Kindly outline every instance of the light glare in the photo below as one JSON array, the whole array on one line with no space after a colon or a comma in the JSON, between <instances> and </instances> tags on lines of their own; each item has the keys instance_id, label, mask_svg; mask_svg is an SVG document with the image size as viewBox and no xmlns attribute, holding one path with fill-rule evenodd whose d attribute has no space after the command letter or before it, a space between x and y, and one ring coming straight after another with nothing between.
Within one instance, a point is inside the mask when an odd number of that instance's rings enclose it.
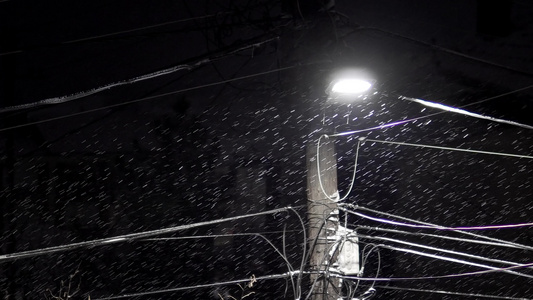
<instances>
[{"instance_id":1,"label":"light glare","mask_svg":"<svg viewBox=\"0 0 533 300\"><path fill-rule=\"evenodd\" d=\"M372 84L369 82L365 80L357 79L345 79L337 81L332 88L332 92L336 93L345 94L359 94L369 90Z\"/></svg>"}]
</instances>

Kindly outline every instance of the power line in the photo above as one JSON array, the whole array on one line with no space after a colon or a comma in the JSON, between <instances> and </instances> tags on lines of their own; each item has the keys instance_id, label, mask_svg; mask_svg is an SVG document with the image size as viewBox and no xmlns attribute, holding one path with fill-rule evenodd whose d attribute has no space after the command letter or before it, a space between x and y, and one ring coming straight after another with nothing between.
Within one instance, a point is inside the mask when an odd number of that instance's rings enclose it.
<instances>
[{"instance_id":1,"label":"power line","mask_svg":"<svg viewBox=\"0 0 533 300\"><path fill-rule=\"evenodd\" d=\"M212 287L250 282L250 278L243 279L221 282L182 287L160 290L111 296L96 298L93 300L109 300L127 298L163 293L174 292ZM394 281L413 280L428 279L445 278L467 276L483 274L504 270L518 268L516 265L515 267L499 268L496 270L489 270L474 272L454 274L440 276L403 278L367 278L363 277L347 276L331 273L330 276L343 278L344 279L352 279L366 281ZM295 276L293 275L304 273L299 271L295 271L293 272L255 277L255 281L285 278ZM531 300L524 298L517 298L501 297L496 299L527 300ZM477 296L481 294L468 294L468 296ZM321 272L305 272L306 274L315 273L323 273ZM382 286L374 286L377 288L385 288ZM533 266L533 264L529 264L526 266Z\"/></svg>"},{"instance_id":2,"label":"power line","mask_svg":"<svg viewBox=\"0 0 533 300\"><path fill-rule=\"evenodd\" d=\"M499 98L517 93L523 91L533 88L533 85L529 85L509 92L498 95L484 99L467 104L460 107L458 108L462 108L471 106L483 103L489 101Z\"/></svg>"},{"instance_id":3,"label":"power line","mask_svg":"<svg viewBox=\"0 0 533 300\"><path fill-rule=\"evenodd\" d=\"M438 294L452 295L461 296L481 298L499 299L516 300L533 300L533 298L522 298L503 296L483 294L466 293L450 291L438 290L430 290L422 289L408 288L376 285L375 288L379 288L395 290L407 291L418 292Z\"/></svg>"},{"instance_id":4,"label":"power line","mask_svg":"<svg viewBox=\"0 0 533 300\"><path fill-rule=\"evenodd\" d=\"M85 41L122 34L149 29L165 26L173 24L186 22L198 20L211 18L216 17L222 15L231 14L231 12L221 12L216 14L206 15L198 17L193 17L185 19L178 20L165 22L147 26L135 28L134 29L119 31L111 33L84 38L67 41L61 44L67 44L80 42Z\"/></svg>"},{"instance_id":5,"label":"power line","mask_svg":"<svg viewBox=\"0 0 533 300\"><path fill-rule=\"evenodd\" d=\"M533 126L509 120L502 119L471 112L466 110L450 106L435 102L425 100L416 98L403 96L399 96L399 99L414 102L428 107L435 108L442 110L446 112L451 112L489 121L499 123L520 127L527 129L533 129Z\"/></svg>"},{"instance_id":6,"label":"power line","mask_svg":"<svg viewBox=\"0 0 533 300\"><path fill-rule=\"evenodd\" d=\"M347 36L364 30L369 31L375 31L383 33L390 36L397 37L413 42L435 49L446 53L461 57L484 64L503 69L519 74L529 76L527 77L532 77L533 75L532 73L517 69L501 64L462 53L458 51L452 50L445 47L423 41L410 37L406 36L393 32L385 30L375 27L360 27L342 37L343 38Z\"/></svg>"},{"instance_id":7,"label":"power line","mask_svg":"<svg viewBox=\"0 0 533 300\"><path fill-rule=\"evenodd\" d=\"M311 63L303 65L301 64L284 67L262 72L243 76L207 84L183 89L178 90L156 95L152 96L145 97L133 100L111 105L70 114L46 119L3 128L0 128L0 132L24 127L32 125L40 124L48 122L67 118L103 110L116 107L127 105L144 101L152 100L158 98L195 90L218 85L234 81L242 80L255 77L269 74L307 65L314 64L315 63Z\"/></svg>"},{"instance_id":8,"label":"power line","mask_svg":"<svg viewBox=\"0 0 533 300\"><path fill-rule=\"evenodd\" d=\"M439 146L420 144L409 143L380 140L368 139L363 139L363 141L373 142L378 143L395 145L415 147L424 148L438 149L439 150L454 151L471 153L480 154L495 155L499 156L512 157L518 158L533 159L533 156L514 154L487 151L479 150L456 148Z\"/></svg>"},{"instance_id":9,"label":"power line","mask_svg":"<svg viewBox=\"0 0 533 300\"><path fill-rule=\"evenodd\" d=\"M125 242L149 237L158 235L171 233L186 230L193 228L227 222L264 215L277 213L292 210L294 211L292 207L286 207L282 208L261 212L214 220L201 222L155 230L128 234L107 238L100 239L57 246L34 250L20 252L16 253L0 255L0 262L11 260L31 257L46 254L71 250L83 247L91 247L102 246Z\"/></svg>"},{"instance_id":10,"label":"power line","mask_svg":"<svg viewBox=\"0 0 533 300\"><path fill-rule=\"evenodd\" d=\"M425 237L430 237L455 241L462 242L472 243L476 244L493 246L513 248L517 249L521 249L521 248L513 245L501 243L484 241L471 239L460 238L443 235L431 234L419 232L412 232L394 229L389 229L377 227L365 226L361 225L357 225L356 230L362 229L364 230L379 231L393 233L408 235L420 236Z\"/></svg>"},{"instance_id":11,"label":"power line","mask_svg":"<svg viewBox=\"0 0 533 300\"><path fill-rule=\"evenodd\" d=\"M248 49L257 47L277 39L277 37L265 40L247 45L214 58L209 58L198 61L193 64L187 64L175 66L147 74L124 80L108 84L85 91L80 92L70 95L49 98L30 103L6 107L0 109L0 113L19 110L47 105L60 104L92 95L116 87L135 83L174 73L183 70L190 70L211 62L234 54Z\"/></svg>"},{"instance_id":12,"label":"power line","mask_svg":"<svg viewBox=\"0 0 533 300\"><path fill-rule=\"evenodd\" d=\"M71 44L93 40L109 37L117 35L150 29L167 26L168 25L186 22L216 17L222 15L231 14L231 12L220 12L220 13L195 17L188 18L184 19L165 22L146 26L133 28L133 29L118 31L110 33L82 38L65 41L60 43L60 45L64 45ZM0 53L0 56L23 53L26 50L15 50L11 51L5 52ZM0 2L8 1L10 0L4 0Z\"/></svg>"},{"instance_id":13,"label":"power line","mask_svg":"<svg viewBox=\"0 0 533 300\"><path fill-rule=\"evenodd\" d=\"M284 261L290 273L294 273L294 268L290 262L289 262L287 257L285 253L285 244L283 244L283 253L268 239L263 235L259 233L238 233L236 234L231 234L209 235L192 236L182 237L159 238L151 239L147 239L142 241L166 241L173 240L194 239L211 238L226 237L243 236L247 236L260 237L270 245L274 250ZM290 277L293 289L294 295L298 295L297 287L294 282L294 278ZM285 234L285 230L279 233ZM302 256L305 257L305 250ZM299 271L303 271L303 268ZM304 239L304 244L306 241ZM305 231L305 228L302 229Z\"/></svg>"},{"instance_id":14,"label":"power line","mask_svg":"<svg viewBox=\"0 0 533 300\"><path fill-rule=\"evenodd\" d=\"M438 112L440 113L435 113L430 115L426 115L410 119L402 120L388 123L364 129L354 130L328 135L333 137L342 136L346 136L369 131L378 130L405 124L412 122L442 113L443 112Z\"/></svg>"},{"instance_id":15,"label":"power line","mask_svg":"<svg viewBox=\"0 0 533 300\"><path fill-rule=\"evenodd\" d=\"M108 300L134 297L164 293L181 291L204 288L220 286L237 284L249 282L254 279L259 281L262 280L267 280L284 278L291 277L302 272L296 271L282 274L268 275L250 278L221 282L182 287L160 290L151 291L135 293L104 297L100 298L96 298L93 300Z\"/></svg>"},{"instance_id":16,"label":"power line","mask_svg":"<svg viewBox=\"0 0 533 300\"><path fill-rule=\"evenodd\" d=\"M479 260L486 261L503 264L518 266L522 266L524 265L519 263L497 259L494 259L477 255L470 254L468 253L451 250L414 243L396 239L384 237L363 235L357 233L356 237L358 238L378 240L391 242L425 249L430 250L451 254L459 256L462 256Z\"/></svg>"},{"instance_id":17,"label":"power line","mask_svg":"<svg viewBox=\"0 0 533 300\"><path fill-rule=\"evenodd\" d=\"M475 276L516 269L523 268L533 267L533 263L528 263L521 266L515 266L478 271L461 273L455 273L451 274L430 276L410 277L374 277L376 278L353 276L341 274L338 274L334 272L329 272L329 276L336 277L344 279L348 279L362 281L390 282L397 281L415 281L430 280L452 278L457 278ZM379 246L387 246L385 245L376 245ZM313 272L316 273L322 273L320 272Z\"/></svg>"},{"instance_id":18,"label":"power line","mask_svg":"<svg viewBox=\"0 0 533 300\"><path fill-rule=\"evenodd\" d=\"M428 253L411 249L396 247L388 245L382 244L378 244L379 247L391 250L422 256L440 260L471 266L502 272L517 276L533 279L533 275L524 274L514 271L483 264L468 261L445 256ZM521 264L515 267L520 267L522 268L529 267L533 264L529 263L530 264Z\"/></svg>"},{"instance_id":19,"label":"power line","mask_svg":"<svg viewBox=\"0 0 533 300\"><path fill-rule=\"evenodd\" d=\"M445 113L445 111L440 111L442 112L438 112L417 117L408 119L401 120L380 125L368 128L342 132L330 135L334 137L339 136L347 136L351 135L375 130L379 130L400 125L402 125L424 119L428 118ZM533 85L530 85L508 92L497 95L474 102L466 105L460 106L457 108L462 108L486 102L492 100L507 96L514 94L533 88Z\"/></svg>"},{"instance_id":20,"label":"power line","mask_svg":"<svg viewBox=\"0 0 533 300\"><path fill-rule=\"evenodd\" d=\"M424 229L447 230L477 230L500 229L512 228L525 227L529 227L533 226L533 222L526 223L499 225L475 226L466 226L452 227L448 227L437 225L436 226L424 225L411 224L394 221L380 218L373 217L352 211L344 208L339 208L344 211L367 219L383 223L400 226L415 228Z\"/></svg>"},{"instance_id":21,"label":"power line","mask_svg":"<svg viewBox=\"0 0 533 300\"><path fill-rule=\"evenodd\" d=\"M246 236L258 236L268 234L276 234L290 232L302 232L298 230L289 230L287 231L273 231L263 232L243 233L223 234L207 235L185 236L176 237L158 238L157 238L144 239L140 241L168 241L181 240L193 239L214 238L223 237Z\"/></svg>"},{"instance_id":22,"label":"power line","mask_svg":"<svg viewBox=\"0 0 533 300\"><path fill-rule=\"evenodd\" d=\"M360 210L367 211L383 215L390 217L399 219L419 224L430 225L428 226L439 227L439 225L427 222L420 221L413 219L380 211L360 206L356 205L346 204L341 204L341 206L345 206L353 208ZM482 239L501 243L510 245L517 248L522 249L533 250L533 247L513 242L507 241L500 239L486 236L470 232L459 230L450 230L457 233L458 233L475 237Z\"/></svg>"}]
</instances>

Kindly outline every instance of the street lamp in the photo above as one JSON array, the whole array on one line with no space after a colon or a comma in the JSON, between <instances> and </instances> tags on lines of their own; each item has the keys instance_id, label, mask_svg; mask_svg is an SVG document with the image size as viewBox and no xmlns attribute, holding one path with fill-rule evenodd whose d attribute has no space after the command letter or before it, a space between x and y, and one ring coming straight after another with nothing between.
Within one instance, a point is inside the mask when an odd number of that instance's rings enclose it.
<instances>
[{"instance_id":1,"label":"street lamp","mask_svg":"<svg viewBox=\"0 0 533 300\"><path fill-rule=\"evenodd\" d=\"M338 193L337 180L337 164L334 140L324 135L325 139L320 143L307 145L307 187L308 209L308 234L311 250L309 263L315 274L311 274L311 281L314 288L311 299L313 300L324 299L323 294L327 295L326 299L330 300L337 299L336 294L339 287L339 279L327 278L329 273L328 269L332 261L336 260L336 268L345 274L358 274L360 270L359 248L356 236L347 240L348 235L354 235L353 231L339 224L338 201L342 200ZM374 81L363 71L351 69L335 72L326 91L328 98L328 102L347 104L365 96L370 90Z\"/></svg>"},{"instance_id":2,"label":"street lamp","mask_svg":"<svg viewBox=\"0 0 533 300\"><path fill-rule=\"evenodd\" d=\"M340 224L339 217L338 202L347 197L339 195L337 187L337 175L336 154L334 141L335 137L348 134L352 134L361 131L353 131L346 133L328 135L324 134L318 139L318 143L309 145L307 156L308 212L309 236L311 242L310 264L313 272L311 276L312 283L314 288L311 299L315 300L324 299L322 294L327 295L327 300L335 300L341 284L333 278L328 278L332 262L336 263L336 270L346 274L359 274L361 270L358 240L355 231L351 230ZM326 91L329 102L345 104L349 104L368 95L372 87L374 80L366 76L363 72L350 70L336 73ZM533 126L508 120L500 119L475 113L459 108L448 106L440 103L404 96L396 96L401 100L411 101L428 107L472 117L529 129L533 129ZM408 121L401 121L383 125L375 128L383 128L406 123ZM371 288L365 294L372 294L376 292ZM355 167L353 178L355 180Z\"/></svg>"}]
</instances>

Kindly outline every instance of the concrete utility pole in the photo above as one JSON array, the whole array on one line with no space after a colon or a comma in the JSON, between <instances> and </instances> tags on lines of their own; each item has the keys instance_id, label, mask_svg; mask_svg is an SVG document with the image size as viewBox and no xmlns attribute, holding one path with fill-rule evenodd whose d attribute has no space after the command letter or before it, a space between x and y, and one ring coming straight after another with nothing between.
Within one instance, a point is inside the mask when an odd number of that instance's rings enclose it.
<instances>
[{"instance_id":1,"label":"concrete utility pole","mask_svg":"<svg viewBox=\"0 0 533 300\"><path fill-rule=\"evenodd\" d=\"M332 199L338 197L337 182L337 170L335 146L333 139L323 138L319 151L320 178L322 182L323 192L318 178L317 157L317 147L316 142L308 145L307 150L307 180L308 216L308 235L310 251L310 270L317 273L311 275L311 282L314 286L311 300L336 300L338 297L339 282L338 278L328 278L327 273L328 266L335 258L330 256L330 252L334 244L335 240L328 240L328 236L333 237L336 232L338 224L338 214L337 203L329 199L324 195L324 190Z\"/></svg>"}]
</instances>

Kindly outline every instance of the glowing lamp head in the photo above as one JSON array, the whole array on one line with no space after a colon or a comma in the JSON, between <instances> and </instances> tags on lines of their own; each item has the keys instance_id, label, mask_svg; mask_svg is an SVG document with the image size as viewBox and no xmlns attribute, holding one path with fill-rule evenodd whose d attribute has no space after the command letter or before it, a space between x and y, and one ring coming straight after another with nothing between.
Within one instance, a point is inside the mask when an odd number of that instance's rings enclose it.
<instances>
[{"instance_id":1,"label":"glowing lamp head","mask_svg":"<svg viewBox=\"0 0 533 300\"><path fill-rule=\"evenodd\" d=\"M354 95L358 95L367 91L371 88L372 84L368 81L361 79L357 79L341 79L333 83L333 85L331 88L331 93L339 94Z\"/></svg>"},{"instance_id":2,"label":"glowing lamp head","mask_svg":"<svg viewBox=\"0 0 533 300\"><path fill-rule=\"evenodd\" d=\"M332 75L330 83L326 91L328 95L328 102L350 103L361 99L365 99L368 95L375 81L373 76L367 71L363 69L346 68L335 71Z\"/></svg>"}]
</instances>

